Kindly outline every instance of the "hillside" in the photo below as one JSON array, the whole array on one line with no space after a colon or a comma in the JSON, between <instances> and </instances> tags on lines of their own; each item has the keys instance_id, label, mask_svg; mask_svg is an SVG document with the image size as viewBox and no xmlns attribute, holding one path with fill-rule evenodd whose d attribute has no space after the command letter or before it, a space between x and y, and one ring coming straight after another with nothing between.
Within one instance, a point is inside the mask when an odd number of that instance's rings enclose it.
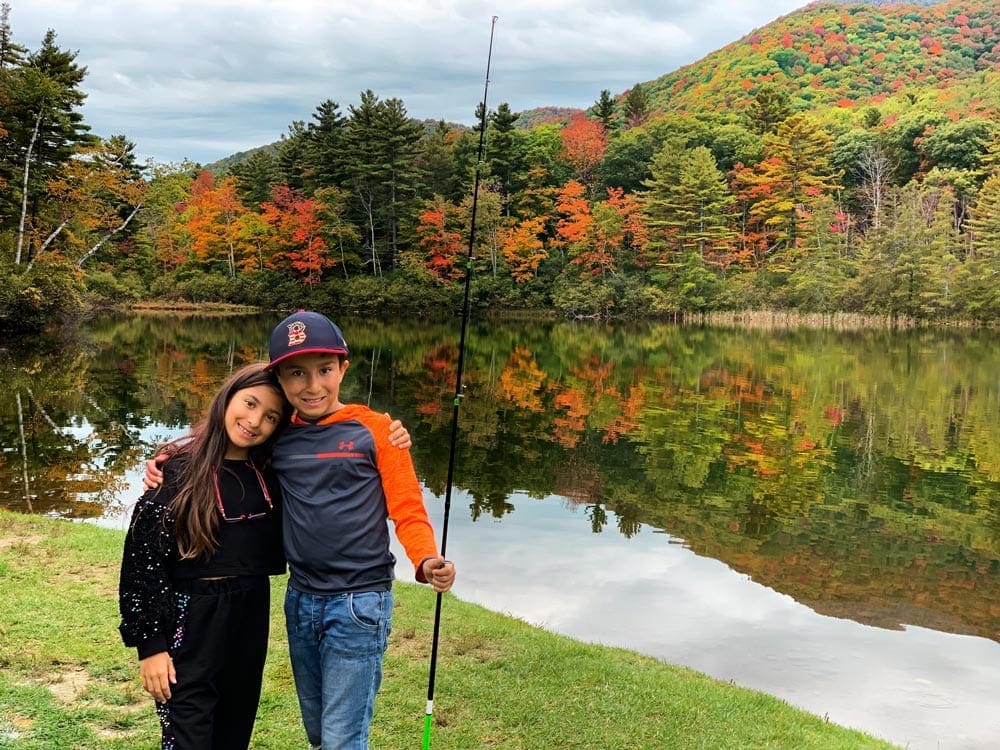
<instances>
[{"instance_id":1,"label":"hillside","mask_svg":"<svg viewBox=\"0 0 1000 750\"><path fill-rule=\"evenodd\" d=\"M961 113L994 116L1000 108L1000 0L818 0L762 27L691 64L642 84L653 112L703 113L708 112L738 113L750 103L761 84L769 83L787 91L795 111L812 110L826 119L851 118L855 109L877 106L889 120L916 101L956 117ZM527 130L546 123L565 123L577 109L555 105L520 111L515 127ZM205 167L220 174L258 150L276 151L280 141L227 157ZM421 123L429 131L437 124L432 120ZM615 97L619 104L627 91Z\"/></svg>"},{"instance_id":2,"label":"hillside","mask_svg":"<svg viewBox=\"0 0 1000 750\"><path fill-rule=\"evenodd\" d=\"M953 0L931 5L818 2L780 18L692 64L643 84L654 111L697 112L742 110L762 83L770 83L788 92L794 109L851 109L896 98L930 95L939 105L957 112L991 114L999 109L996 78L1000 65L1000 3L996 0Z\"/></svg>"}]
</instances>

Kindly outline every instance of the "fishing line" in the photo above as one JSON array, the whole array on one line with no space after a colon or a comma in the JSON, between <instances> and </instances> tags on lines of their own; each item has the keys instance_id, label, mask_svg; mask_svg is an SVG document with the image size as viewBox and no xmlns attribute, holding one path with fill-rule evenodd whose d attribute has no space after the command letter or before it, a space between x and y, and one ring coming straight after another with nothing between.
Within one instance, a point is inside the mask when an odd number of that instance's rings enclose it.
<instances>
[{"instance_id":1,"label":"fishing line","mask_svg":"<svg viewBox=\"0 0 1000 750\"><path fill-rule=\"evenodd\" d=\"M468 247L467 252L461 330L458 353L451 430L451 436L445 497L442 536L440 550L442 557L446 557L447 540L453 481L457 450L457 440L460 406L463 396L462 380L464 365L465 344L469 317L471 280L473 268L478 193L484 157L485 138L487 123L487 103L494 28L498 17L492 15L484 91L480 114L480 130L476 165L475 170ZM436 600L422 750L429 750L432 720L436 670L443 594L437 593Z\"/></svg>"}]
</instances>

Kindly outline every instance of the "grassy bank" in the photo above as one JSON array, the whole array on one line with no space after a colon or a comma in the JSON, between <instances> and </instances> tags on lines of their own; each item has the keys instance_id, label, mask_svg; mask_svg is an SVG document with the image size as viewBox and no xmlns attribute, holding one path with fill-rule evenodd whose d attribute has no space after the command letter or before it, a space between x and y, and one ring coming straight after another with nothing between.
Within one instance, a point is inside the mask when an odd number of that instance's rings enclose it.
<instances>
[{"instance_id":1,"label":"grassy bank","mask_svg":"<svg viewBox=\"0 0 1000 750\"><path fill-rule=\"evenodd\" d=\"M434 750L469 749L537 750L545 748L713 750L762 748L827 749L892 748L888 744L823 721L769 696L736 687L623 650L578 643L448 596L444 604L432 743ZM0 749L157 748L158 732L150 701L138 684L134 655L118 639L116 587L122 533L93 526L0 511ZM418 748L422 731L434 596L426 587L398 583L394 629L373 729L373 747L395 750ZM281 622L280 603L284 582L273 578L273 629L262 702L252 747L278 750L304 748Z\"/></svg>"}]
</instances>

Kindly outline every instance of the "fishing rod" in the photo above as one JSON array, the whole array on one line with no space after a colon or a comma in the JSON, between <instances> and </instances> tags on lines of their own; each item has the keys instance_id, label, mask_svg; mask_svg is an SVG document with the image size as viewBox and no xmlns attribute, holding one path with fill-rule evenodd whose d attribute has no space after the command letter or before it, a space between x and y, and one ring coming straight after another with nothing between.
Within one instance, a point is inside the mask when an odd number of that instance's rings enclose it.
<instances>
[{"instance_id":1,"label":"fishing rod","mask_svg":"<svg viewBox=\"0 0 1000 750\"><path fill-rule=\"evenodd\" d=\"M470 306L470 293L473 265L478 193L483 162L487 119L487 101L494 29L498 16L492 16L483 98L480 113L480 128L477 158L474 177L473 195L465 273L464 295L451 428L451 436L445 496L442 538L440 550L442 557L446 557L447 540L454 472L456 460L459 411L463 395L462 379L464 366L464 358ZM433 709L436 670L443 594L437 593L436 600L422 750L429 750Z\"/></svg>"}]
</instances>

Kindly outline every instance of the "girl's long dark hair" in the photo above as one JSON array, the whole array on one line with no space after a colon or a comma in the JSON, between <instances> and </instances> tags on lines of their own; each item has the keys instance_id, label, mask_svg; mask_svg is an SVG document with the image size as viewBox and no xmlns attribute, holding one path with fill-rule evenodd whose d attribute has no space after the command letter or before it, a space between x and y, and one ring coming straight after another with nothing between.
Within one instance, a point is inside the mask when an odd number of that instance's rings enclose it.
<instances>
[{"instance_id":1,"label":"girl's long dark hair","mask_svg":"<svg viewBox=\"0 0 1000 750\"><path fill-rule=\"evenodd\" d=\"M217 547L216 534L219 524L213 472L221 468L229 445L224 419L227 406L238 391L258 386L269 386L282 398L283 406L281 420L272 435L262 444L251 449L250 459L258 469L267 468L273 443L288 423L292 411L273 372L266 370L266 364L257 363L242 367L227 379L214 396L203 420L193 427L189 436L161 447L160 451L184 460L185 464L177 491L170 504L171 514L174 518L177 544L182 559L191 559L210 555Z\"/></svg>"}]
</instances>

